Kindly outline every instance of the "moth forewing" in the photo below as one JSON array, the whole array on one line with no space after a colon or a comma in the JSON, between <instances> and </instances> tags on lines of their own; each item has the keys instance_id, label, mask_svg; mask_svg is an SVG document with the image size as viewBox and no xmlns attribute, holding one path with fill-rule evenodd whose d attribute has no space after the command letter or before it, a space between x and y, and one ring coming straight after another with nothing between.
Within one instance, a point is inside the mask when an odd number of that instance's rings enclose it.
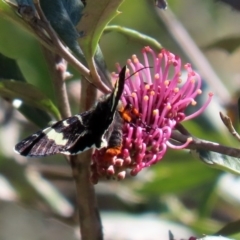
<instances>
[{"instance_id":1,"label":"moth forewing","mask_svg":"<svg viewBox=\"0 0 240 240\"><path fill-rule=\"evenodd\" d=\"M124 89L126 66L124 66L119 74L119 78L115 85L112 93L99 101L94 108L90 110L57 122L50 127L44 129L30 136L18 143L15 147L15 152L16 152L24 156L35 157L46 156L60 153L68 155L74 155L93 147L100 148L107 147L108 143L107 134L108 129L112 123L120 99Z\"/></svg>"}]
</instances>

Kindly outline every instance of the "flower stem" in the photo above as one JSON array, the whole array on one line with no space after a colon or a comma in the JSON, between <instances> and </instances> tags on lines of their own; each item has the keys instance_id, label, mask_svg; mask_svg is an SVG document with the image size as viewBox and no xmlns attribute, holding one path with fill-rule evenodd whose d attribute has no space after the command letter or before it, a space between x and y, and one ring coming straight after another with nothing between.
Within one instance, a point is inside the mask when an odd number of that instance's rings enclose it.
<instances>
[{"instance_id":1,"label":"flower stem","mask_svg":"<svg viewBox=\"0 0 240 240\"><path fill-rule=\"evenodd\" d=\"M73 175L75 182L76 186L78 210L80 226L81 235L82 239L86 240L90 240L94 239L99 240L103 239L101 223L100 216L98 211L94 187L90 180L90 170L92 150L87 151L79 155L70 157L70 161L72 166ZM97 94L97 90L90 84L86 81L82 81L80 107L80 111L84 111L92 106L96 100Z\"/></svg>"},{"instance_id":2,"label":"flower stem","mask_svg":"<svg viewBox=\"0 0 240 240\"><path fill-rule=\"evenodd\" d=\"M93 240L91 239L101 240L103 239L101 221L99 213L97 206L96 198L93 184L90 181L90 167L91 151L86 151L81 154L69 157L72 164L72 169L73 175L75 182L76 187L77 201L79 220L80 227L81 239L86 240Z\"/></svg>"}]
</instances>

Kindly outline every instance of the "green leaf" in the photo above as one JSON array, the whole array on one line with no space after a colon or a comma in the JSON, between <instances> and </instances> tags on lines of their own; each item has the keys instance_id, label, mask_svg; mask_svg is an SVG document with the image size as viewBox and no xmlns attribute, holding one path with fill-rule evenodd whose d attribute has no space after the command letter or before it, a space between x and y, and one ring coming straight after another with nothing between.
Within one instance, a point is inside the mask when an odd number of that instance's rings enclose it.
<instances>
[{"instance_id":1,"label":"green leaf","mask_svg":"<svg viewBox=\"0 0 240 240\"><path fill-rule=\"evenodd\" d=\"M57 0L53 1L45 0L41 0L41 7L46 17L50 23L53 28L66 45L71 49L81 62L86 63L85 58L82 51L79 46L77 40L79 36L78 32L76 31L75 26L81 17L83 9L83 4L78 1L67 1ZM73 7L75 9L73 12ZM78 11L78 16L76 15ZM76 3L79 2L79 4Z\"/></svg>"},{"instance_id":2,"label":"green leaf","mask_svg":"<svg viewBox=\"0 0 240 240\"><path fill-rule=\"evenodd\" d=\"M7 57L0 53L0 67L1 71L0 72L0 79L14 79L18 81L26 81L23 75L17 64L16 60Z\"/></svg>"},{"instance_id":3,"label":"green leaf","mask_svg":"<svg viewBox=\"0 0 240 240\"><path fill-rule=\"evenodd\" d=\"M19 112L25 116L28 120L32 122L40 128L45 128L52 120L52 119L46 112L42 110L28 105L24 103L22 103L22 105L17 108Z\"/></svg>"},{"instance_id":4,"label":"green leaf","mask_svg":"<svg viewBox=\"0 0 240 240\"><path fill-rule=\"evenodd\" d=\"M0 68L1 70L0 75L0 79L14 79L17 81L27 82L26 81L18 65L16 60L7 57L0 53ZM45 127L52 119L51 118L46 112L37 108L35 108L24 103L22 103L18 110L20 112L29 120L34 123L41 128Z\"/></svg>"},{"instance_id":5,"label":"green leaf","mask_svg":"<svg viewBox=\"0 0 240 240\"><path fill-rule=\"evenodd\" d=\"M184 192L191 189L195 189L197 185L199 187L204 186L205 191L209 186L209 181L214 181L214 179L218 177L219 172L212 169L208 168L203 164L193 161L192 156L185 152L177 152L169 151L165 157L159 162L154 166L151 167L154 172L152 176L151 181L146 182L139 190L141 192L145 194L153 195L157 194L180 193Z\"/></svg>"},{"instance_id":6,"label":"green leaf","mask_svg":"<svg viewBox=\"0 0 240 240\"><path fill-rule=\"evenodd\" d=\"M240 220L238 220L227 224L221 229L215 234L217 235L234 235L232 234L240 233Z\"/></svg>"},{"instance_id":7,"label":"green leaf","mask_svg":"<svg viewBox=\"0 0 240 240\"><path fill-rule=\"evenodd\" d=\"M72 1L66 0L62 0L62 4L64 5L67 12L71 20L75 27L80 20L82 16L82 12L84 8L84 5L82 1L80 0L70 0ZM55 0L54 2L56 2Z\"/></svg>"},{"instance_id":8,"label":"green leaf","mask_svg":"<svg viewBox=\"0 0 240 240\"><path fill-rule=\"evenodd\" d=\"M71 50L78 59L82 63L87 67L87 60L86 60L82 50L80 47L78 42L79 34L75 27L79 21L82 16L83 9L83 5L81 1L73 0L75 1L54 0L56 1L41 0L41 6L44 13L51 24L51 25L56 32L63 41ZM107 70L105 62L99 47L97 47L95 55L95 61L98 73L103 81L111 88L111 83L109 74Z\"/></svg>"},{"instance_id":9,"label":"green leaf","mask_svg":"<svg viewBox=\"0 0 240 240\"><path fill-rule=\"evenodd\" d=\"M88 0L85 8L83 12L83 16L80 21L76 27L79 34L80 34L79 43L81 47L88 62L92 58L96 51L97 45L105 27L113 18L119 14L117 10L118 8L124 0L102 0L97 2L93 0Z\"/></svg>"},{"instance_id":10,"label":"green leaf","mask_svg":"<svg viewBox=\"0 0 240 240\"><path fill-rule=\"evenodd\" d=\"M17 4L12 2L13 1L7 0L9 1L1 0L0 1L0 14L1 18L9 20L21 27L30 31L30 28L29 28L27 23L17 14Z\"/></svg>"},{"instance_id":11,"label":"green leaf","mask_svg":"<svg viewBox=\"0 0 240 240\"><path fill-rule=\"evenodd\" d=\"M25 31L20 25L6 19L0 17L0 27L1 31L0 38L0 51L4 56L15 60L17 65L26 81L36 86L50 98L54 101L55 96L51 82L51 75L44 56L42 49L37 41L29 31ZM11 77L11 79L19 80L19 77ZM15 13L20 22L23 20ZM4 66L0 65L1 73ZM7 75L7 77L1 77L5 79L10 79Z\"/></svg>"},{"instance_id":12,"label":"green leaf","mask_svg":"<svg viewBox=\"0 0 240 240\"><path fill-rule=\"evenodd\" d=\"M138 43L144 46L149 46L154 49L158 51L162 49L162 47L160 43L155 39L145 34L139 32L135 30L117 25L109 25L111 26L107 26L104 30L104 33L107 33L113 31L117 32L125 36L130 40L134 42Z\"/></svg>"},{"instance_id":13,"label":"green leaf","mask_svg":"<svg viewBox=\"0 0 240 240\"><path fill-rule=\"evenodd\" d=\"M238 36L234 37L230 37L223 39L217 41L203 48L206 49L218 48L228 51L230 53L234 52L240 45L240 37Z\"/></svg>"},{"instance_id":14,"label":"green leaf","mask_svg":"<svg viewBox=\"0 0 240 240\"><path fill-rule=\"evenodd\" d=\"M4 81L0 81L0 96L9 100L19 99L28 104L31 106L34 106L38 108L46 111L50 113L57 119L61 119L60 113L59 112L55 105L54 105L50 99L49 99L35 87L32 85L27 83L11 80L2 80Z\"/></svg>"},{"instance_id":15,"label":"green leaf","mask_svg":"<svg viewBox=\"0 0 240 240\"><path fill-rule=\"evenodd\" d=\"M0 13L1 17L8 18L12 19L12 20L17 22L19 21L19 17L16 14L15 8L16 10L16 8L9 4L7 1L1 0L0 3Z\"/></svg>"},{"instance_id":16,"label":"green leaf","mask_svg":"<svg viewBox=\"0 0 240 240\"><path fill-rule=\"evenodd\" d=\"M191 153L196 157L206 164L214 168L223 170L227 172L230 172L235 174L240 175L240 159L222 154L221 154L214 152L204 150L200 150L196 149L198 150L191 150Z\"/></svg>"}]
</instances>

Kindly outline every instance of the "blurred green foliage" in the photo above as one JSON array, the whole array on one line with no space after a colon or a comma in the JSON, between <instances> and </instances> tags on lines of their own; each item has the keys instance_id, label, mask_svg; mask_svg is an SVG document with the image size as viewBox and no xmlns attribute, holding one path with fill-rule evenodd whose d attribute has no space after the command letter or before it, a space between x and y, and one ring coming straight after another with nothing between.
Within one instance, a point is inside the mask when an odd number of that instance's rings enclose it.
<instances>
[{"instance_id":1,"label":"blurred green foliage","mask_svg":"<svg viewBox=\"0 0 240 240\"><path fill-rule=\"evenodd\" d=\"M105 182L105 188L115 189L106 193L100 186L96 187L99 199L103 196L108 205L100 204L100 210L142 213L151 212L159 214L159 218L166 218L187 226L199 234L205 233L212 234L216 232L226 223L239 218L239 210L240 198L234 201L227 201L223 196L225 192L219 192L219 177L224 173L218 170L213 169L194 159L187 151L170 150L163 160L156 165L142 172L135 178L129 178L121 182ZM240 91L239 74L240 50L238 46L240 31L239 25L240 19L240 14L221 3L210 1L187 0L179 1L169 0L168 5L192 37L197 46L203 49L204 54L225 85L231 96L235 96ZM37 129L16 112L12 112L7 120L3 117L11 107L0 100L0 119L1 123L0 134L0 173L13 187L19 203L27 205L61 219L73 226L76 224L76 216L62 216L48 204L48 200L41 197L27 179L26 172L33 166L50 179L49 183L62 191L63 195L58 195L59 199L68 199L75 209L75 195L68 164L63 159L56 156L38 160L33 159L26 162L20 157L15 155L11 150L20 137ZM56 104L50 73L40 45L36 38L22 27L5 17L0 10L0 54L14 61L17 68L19 79L13 79L24 81L36 87L51 103ZM125 0L120 9L121 13L110 24L118 25L134 29L158 40L162 46L181 56L184 62L191 62L183 48L178 45L169 33L165 23L158 17L154 9L153 1ZM114 64L119 61L122 66L132 54L137 54L141 59L141 50L143 45L114 31L103 34L99 44L109 70L115 71ZM201 138L237 147L239 144L229 136L223 128L210 128L206 131L206 126L217 126L215 121L220 117L215 115L208 118L203 116L200 121L186 123L185 127L193 134ZM75 89L79 82L79 75L70 67L73 78L67 82L68 89ZM121 187L127 187L130 193L128 198L123 199L119 193L114 190ZM68 91L72 104L71 109L78 109L78 101L73 92ZM0 60L0 76L6 78L3 72L8 69ZM233 37L237 40L229 51L229 43ZM44 116L44 126L51 119ZM32 110L28 110L33 116L37 114ZM40 126L37 120L33 118L33 122ZM231 103L227 103L219 108L225 107ZM172 197L176 202L172 204ZM48 172L48 167L53 171ZM218 96L214 100L218 102ZM17 201L14 198L8 200ZM186 215L191 216L187 220ZM232 191L239 191L237 188Z\"/></svg>"}]
</instances>

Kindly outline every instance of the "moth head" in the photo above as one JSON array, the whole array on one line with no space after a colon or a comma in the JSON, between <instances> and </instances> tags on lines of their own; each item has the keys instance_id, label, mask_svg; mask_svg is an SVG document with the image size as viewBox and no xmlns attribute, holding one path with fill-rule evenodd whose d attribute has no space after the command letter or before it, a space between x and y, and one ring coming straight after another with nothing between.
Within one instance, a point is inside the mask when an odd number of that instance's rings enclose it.
<instances>
[{"instance_id":1,"label":"moth head","mask_svg":"<svg viewBox=\"0 0 240 240\"><path fill-rule=\"evenodd\" d=\"M102 109L103 111L104 107L109 113L110 114L114 114L116 110L118 107L119 102L124 89L125 77L126 66L124 66L119 74L119 78L116 82L114 87L112 93L105 95L102 96L99 100L95 106L96 109Z\"/></svg>"},{"instance_id":2,"label":"moth head","mask_svg":"<svg viewBox=\"0 0 240 240\"><path fill-rule=\"evenodd\" d=\"M103 102L107 100L105 99L108 99L110 97L111 93L107 94L105 94L100 96L97 101L96 104L96 106L98 102Z\"/></svg>"},{"instance_id":3,"label":"moth head","mask_svg":"<svg viewBox=\"0 0 240 240\"><path fill-rule=\"evenodd\" d=\"M111 95L112 94L108 94L100 96L96 102L95 103L94 108L96 108L100 105L101 105L105 102L107 102Z\"/></svg>"}]
</instances>

